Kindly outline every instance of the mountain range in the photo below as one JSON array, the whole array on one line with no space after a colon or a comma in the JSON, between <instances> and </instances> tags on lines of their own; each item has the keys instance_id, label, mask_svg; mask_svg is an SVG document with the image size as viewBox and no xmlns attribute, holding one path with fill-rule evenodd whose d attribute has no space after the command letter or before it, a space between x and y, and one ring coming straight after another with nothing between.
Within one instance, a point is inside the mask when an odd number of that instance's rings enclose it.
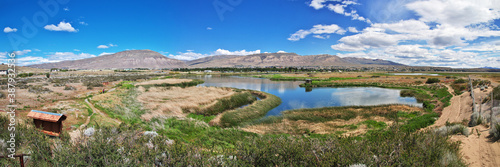
<instances>
[{"instance_id":1,"label":"mountain range","mask_svg":"<svg viewBox=\"0 0 500 167\"><path fill-rule=\"evenodd\" d=\"M385 60L377 59L369 59L349 57L342 58L334 55L311 55L303 56L293 53L263 53L244 56L230 55L221 55L211 56L189 61L183 61L169 58L157 52L149 50L130 50L112 54L77 60L63 61L54 63L50 63L30 65L29 67L40 68L46 69L51 68L84 69L115 69L138 68L149 68L153 69L170 68L195 68L218 67L258 67L281 66L293 67L320 66L326 67L331 66L354 67L392 66L405 66L405 65Z\"/></svg>"}]
</instances>

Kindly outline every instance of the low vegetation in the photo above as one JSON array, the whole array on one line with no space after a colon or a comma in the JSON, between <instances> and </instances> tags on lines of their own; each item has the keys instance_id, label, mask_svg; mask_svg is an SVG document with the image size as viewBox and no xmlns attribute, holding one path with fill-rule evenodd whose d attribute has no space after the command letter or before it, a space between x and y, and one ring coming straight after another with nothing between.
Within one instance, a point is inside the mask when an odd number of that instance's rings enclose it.
<instances>
[{"instance_id":1,"label":"low vegetation","mask_svg":"<svg viewBox=\"0 0 500 167\"><path fill-rule=\"evenodd\" d=\"M281 104L281 99L274 95L268 93L260 92L253 92L262 99L261 100L255 101L254 104L249 105L242 108L240 108L223 113L222 117L221 117L219 125L223 127L229 127L241 125L245 123L251 122L260 118L266 115L268 111L276 107Z\"/></svg>"},{"instance_id":2,"label":"low vegetation","mask_svg":"<svg viewBox=\"0 0 500 167\"><path fill-rule=\"evenodd\" d=\"M82 133L80 137L72 141L67 134L63 134L61 138L51 138L27 125L18 125L16 139L22 147L18 149L18 153L30 151L30 158L25 160L26 166L55 166L63 164L71 164L77 166L136 166L137 164L159 166L305 166L347 166L357 164L362 164L368 166L465 166L459 154L459 143L448 141L448 137L439 135L428 131L409 133L400 130L399 126L392 126L384 130L375 130L363 137L341 137L333 135L294 136L284 135L257 135L235 129L223 129L216 127L210 127L200 121L192 119L183 119L170 118L154 120L148 125L152 128L158 128L156 132L146 133L144 128L122 124L118 127L97 126L91 130L87 129L90 133ZM18 166L18 162L0 158L0 166ZM0 121L2 127L6 126L6 116L1 116ZM3 139L8 133L3 130L0 135ZM2 154L7 149L1 148Z\"/></svg>"},{"instance_id":3,"label":"low vegetation","mask_svg":"<svg viewBox=\"0 0 500 167\"><path fill-rule=\"evenodd\" d=\"M227 110L231 110L251 103L257 100L257 98L249 92L241 92L243 93L238 93L228 98L219 99L215 104L197 111L198 114L201 114L207 116L216 115L223 112Z\"/></svg>"}]
</instances>

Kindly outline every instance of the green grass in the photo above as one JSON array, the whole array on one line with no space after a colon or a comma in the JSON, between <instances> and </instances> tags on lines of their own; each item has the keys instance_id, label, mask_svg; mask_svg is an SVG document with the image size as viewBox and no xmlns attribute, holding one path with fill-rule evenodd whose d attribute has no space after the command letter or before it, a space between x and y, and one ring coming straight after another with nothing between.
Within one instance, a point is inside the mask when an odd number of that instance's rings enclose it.
<instances>
[{"instance_id":1,"label":"green grass","mask_svg":"<svg viewBox=\"0 0 500 167\"><path fill-rule=\"evenodd\" d=\"M202 121L206 123L208 123L213 119L215 118L215 115L209 116L200 115L192 113L190 113L186 116L189 118L192 118L197 120Z\"/></svg>"},{"instance_id":2,"label":"green grass","mask_svg":"<svg viewBox=\"0 0 500 167\"><path fill-rule=\"evenodd\" d=\"M415 117L411 119L407 120L405 124L401 126L401 129L404 131L410 132L414 132L419 129L424 128L433 124L434 124L435 120L439 117L439 114L435 113L431 113L429 114L425 114L421 116Z\"/></svg>"},{"instance_id":3,"label":"green grass","mask_svg":"<svg viewBox=\"0 0 500 167\"><path fill-rule=\"evenodd\" d=\"M220 126L225 127L237 126L246 123L254 121L266 115L267 112L281 104L281 99L274 95L268 93L260 92L259 96L262 99L252 104L244 107L229 111L223 114L220 120Z\"/></svg>"},{"instance_id":4,"label":"green grass","mask_svg":"<svg viewBox=\"0 0 500 167\"><path fill-rule=\"evenodd\" d=\"M380 122L373 120L368 120L361 122L366 125L367 125L368 128L375 128L377 129L384 128L388 125L384 122L380 121Z\"/></svg>"},{"instance_id":5,"label":"green grass","mask_svg":"<svg viewBox=\"0 0 500 167\"><path fill-rule=\"evenodd\" d=\"M196 85L204 83L204 81L200 79L193 79L192 81L179 83L172 84L168 83L157 84L145 85L139 85L147 89L151 87L173 87L175 86L184 88L187 87L196 86Z\"/></svg>"},{"instance_id":6,"label":"green grass","mask_svg":"<svg viewBox=\"0 0 500 167\"><path fill-rule=\"evenodd\" d=\"M227 110L231 110L244 105L250 104L257 100L250 92L243 92L241 93L237 93L228 98L219 99L215 104L207 108L201 110L196 113L201 114L206 116L215 115L216 115L223 112Z\"/></svg>"},{"instance_id":7,"label":"green grass","mask_svg":"<svg viewBox=\"0 0 500 167\"><path fill-rule=\"evenodd\" d=\"M136 100L137 94L138 96L138 91L135 88L131 89L126 89L121 93L116 95L120 98L122 104L124 104L123 106L115 105L113 107L107 108L101 106L101 103L106 103L106 101L102 101L98 102L94 101L91 101L94 106L95 107L101 111L105 112L109 117L118 119L125 123L130 124L142 124L143 120L141 119L141 115L145 113L146 111L147 110L143 109L142 104Z\"/></svg>"}]
</instances>

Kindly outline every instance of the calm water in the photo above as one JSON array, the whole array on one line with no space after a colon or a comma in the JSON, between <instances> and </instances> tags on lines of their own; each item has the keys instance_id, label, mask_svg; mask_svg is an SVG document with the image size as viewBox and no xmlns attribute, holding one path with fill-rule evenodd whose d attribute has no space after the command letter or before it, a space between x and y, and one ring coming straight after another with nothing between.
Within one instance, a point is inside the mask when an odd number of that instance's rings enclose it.
<instances>
[{"instance_id":1,"label":"calm water","mask_svg":"<svg viewBox=\"0 0 500 167\"><path fill-rule=\"evenodd\" d=\"M281 98L282 104L270 111L269 111L267 115L279 115L281 111L304 108L314 108L336 106L370 105L391 104L404 104L422 107L422 104L417 102L414 97L400 97L400 90L395 89L391 89L371 87L358 87L336 88L314 88L308 91L304 88L299 87L299 84L303 83L303 81L272 81L268 79L264 79L247 77L238 77L234 76L230 77L214 77L207 75L208 76L194 77L195 78L202 79L206 82L198 86L233 87L243 89L249 89L267 92L277 96Z\"/></svg>"}]
</instances>

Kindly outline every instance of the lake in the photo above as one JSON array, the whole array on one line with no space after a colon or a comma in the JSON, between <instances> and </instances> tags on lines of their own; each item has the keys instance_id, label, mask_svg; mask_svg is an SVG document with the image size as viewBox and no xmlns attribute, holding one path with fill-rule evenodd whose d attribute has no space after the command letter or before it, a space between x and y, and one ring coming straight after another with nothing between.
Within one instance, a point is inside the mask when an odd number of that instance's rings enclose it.
<instances>
[{"instance_id":1,"label":"lake","mask_svg":"<svg viewBox=\"0 0 500 167\"><path fill-rule=\"evenodd\" d=\"M418 103L415 97L401 97L399 89L392 89L372 87L351 87L331 88L327 87L323 88L314 88L308 91L304 88L298 86L305 81L272 81L268 79L235 76L225 77L206 75L205 76L191 77L190 78L202 79L206 82L197 86L234 87L235 88L257 90L273 94L281 98L282 104L268 112L267 116L274 115L279 115L282 111L294 109L309 108L331 107L334 106L361 106L388 104L403 104L422 107L422 103Z\"/></svg>"}]
</instances>

